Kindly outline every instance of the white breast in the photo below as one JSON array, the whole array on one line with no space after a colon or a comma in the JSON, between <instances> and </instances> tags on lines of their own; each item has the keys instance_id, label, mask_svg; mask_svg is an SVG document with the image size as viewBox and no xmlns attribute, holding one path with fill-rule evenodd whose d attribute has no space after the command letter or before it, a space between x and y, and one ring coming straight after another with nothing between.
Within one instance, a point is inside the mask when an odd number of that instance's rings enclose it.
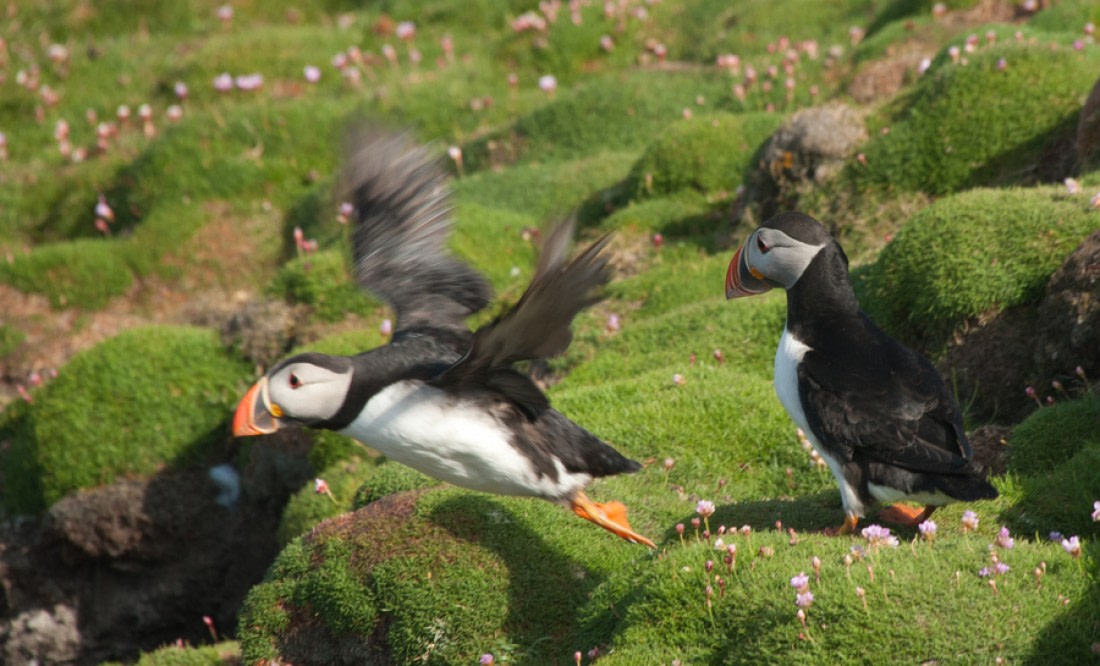
<instances>
[{"instance_id":1,"label":"white breast","mask_svg":"<svg viewBox=\"0 0 1100 666\"><path fill-rule=\"evenodd\" d=\"M357 418L340 433L366 443L392 459L438 479L469 489L508 495L538 496L553 500L566 500L590 482L591 475L568 473L557 460L558 481L538 475L530 460L510 444L510 432L494 416L478 406L418 381L403 381L388 387L371 398Z\"/></svg>"},{"instance_id":2,"label":"white breast","mask_svg":"<svg viewBox=\"0 0 1100 666\"><path fill-rule=\"evenodd\" d=\"M828 465L839 487L843 506L846 513L863 517L864 507L855 489L848 484L843 473L843 464L832 456L820 445L816 435L808 424L799 392L797 367L811 348L796 338L785 328L778 346L774 363L774 384L777 395L792 420L804 433L814 447Z\"/></svg>"}]
</instances>

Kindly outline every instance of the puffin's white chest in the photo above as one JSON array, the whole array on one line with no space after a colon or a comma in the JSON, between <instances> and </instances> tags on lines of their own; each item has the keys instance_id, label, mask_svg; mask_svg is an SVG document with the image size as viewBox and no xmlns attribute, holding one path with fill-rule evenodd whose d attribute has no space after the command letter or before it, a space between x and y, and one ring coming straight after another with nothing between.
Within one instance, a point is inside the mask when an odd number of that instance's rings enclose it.
<instances>
[{"instance_id":1,"label":"puffin's white chest","mask_svg":"<svg viewBox=\"0 0 1100 666\"><path fill-rule=\"evenodd\" d=\"M808 436L812 436L806 418L799 394L797 367L810 348L792 335L785 327L776 352L774 364L774 385L778 398L795 424L805 432Z\"/></svg>"},{"instance_id":2,"label":"puffin's white chest","mask_svg":"<svg viewBox=\"0 0 1100 666\"><path fill-rule=\"evenodd\" d=\"M846 481L841 462L831 455L821 445L816 434L809 426L799 392L798 367L802 360L811 348L793 336L785 326L777 349L774 364L774 384L777 395L791 419L804 433L820 456L825 460L838 484L845 512L861 516L864 512L864 507L855 489Z\"/></svg>"},{"instance_id":3,"label":"puffin's white chest","mask_svg":"<svg viewBox=\"0 0 1100 666\"><path fill-rule=\"evenodd\" d=\"M357 418L340 433L366 443L390 458L435 478L469 489L508 495L542 496L552 500L567 498L591 481L590 475L568 473L558 462L558 481L537 474L530 460L510 444L510 433L493 415L472 402L462 400L418 381L404 381L385 388L369 400Z\"/></svg>"}]
</instances>

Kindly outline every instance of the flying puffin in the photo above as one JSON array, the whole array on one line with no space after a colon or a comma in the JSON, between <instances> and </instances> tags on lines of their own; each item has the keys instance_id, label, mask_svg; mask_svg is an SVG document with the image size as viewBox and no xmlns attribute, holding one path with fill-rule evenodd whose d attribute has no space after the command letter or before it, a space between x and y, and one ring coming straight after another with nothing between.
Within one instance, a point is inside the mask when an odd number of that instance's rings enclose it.
<instances>
[{"instance_id":1,"label":"flying puffin","mask_svg":"<svg viewBox=\"0 0 1100 666\"><path fill-rule=\"evenodd\" d=\"M351 236L358 283L391 305L397 316L390 343L350 357L305 352L277 363L242 397L233 419L235 436L263 435L290 424L332 430L365 443L392 459L457 486L496 494L539 497L570 507L578 515L627 540L655 547L653 542L630 529L623 503L595 503L583 491L594 478L636 471L640 466L552 408L530 376L512 367L518 361L550 358L563 352L572 341L571 322L580 310L598 301L611 273L603 251L610 238L605 235L569 263L566 258L574 223L560 223L546 238L533 279L517 304L472 334L464 319L488 305L492 291L483 276L447 254L444 248L452 225L450 189L445 174L430 151L400 134L361 130L351 136L343 183L358 216Z\"/></svg>"},{"instance_id":2,"label":"flying puffin","mask_svg":"<svg viewBox=\"0 0 1100 666\"><path fill-rule=\"evenodd\" d=\"M749 235L732 257L726 276L727 299L759 294L775 287L787 290L787 318L774 361L774 384L779 400L828 465L839 487L845 516L843 526L828 533L851 533L868 506L876 502L914 501L925 505L923 510L896 504L878 514L881 519L913 526L927 519L936 507L951 502L997 498L997 492L974 463L957 404L929 360L889 337L860 309L848 274L848 260L843 250L820 223L803 213L787 212L773 217Z\"/></svg>"}]
</instances>

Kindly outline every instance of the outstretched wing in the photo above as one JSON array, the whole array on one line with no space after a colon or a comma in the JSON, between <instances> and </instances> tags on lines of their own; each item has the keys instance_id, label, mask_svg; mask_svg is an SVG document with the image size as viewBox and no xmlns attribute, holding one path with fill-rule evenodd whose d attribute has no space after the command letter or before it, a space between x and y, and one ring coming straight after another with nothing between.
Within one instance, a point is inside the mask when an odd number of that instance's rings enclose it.
<instances>
[{"instance_id":1,"label":"outstretched wing","mask_svg":"<svg viewBox=\"0 0 1100 666\"><path fill-rule=\"evenodd\" d=\"M424 326L467 331L464 318L486 306L491 297L491 288L478 272L447 254L445 244L452 226L451 195L446 176L435 157L424 147L416 144L406 135L359 128L352 131L343 176L344 198L355 206L357 220L352 235L356 278L362 287L376 294L392 306L396 313L395 334L410 328Z\"/></svg>"},{"instance_id":2,"label":"outstretched wing","mask_svg":"<svg viewBox=\"0 0 1100 666\"><path fill-rule=\"evenodd\" d=\"M566 263L567 250L574 231L574 221L559 224L550 234L542 250L534 278L519 301L500 317L478 329L466 354L433 382L441 386L479 386L497 391L514 401L532 418L548 406L547 399L529 377L513 369L512 364L519 361L550 358L564 352L572 340L571 323L580 311L602 299L601 288L611 279L608 259L602 252L610 240L609 234L594 243L571 262Z\"/></svg>"}]
</instances>

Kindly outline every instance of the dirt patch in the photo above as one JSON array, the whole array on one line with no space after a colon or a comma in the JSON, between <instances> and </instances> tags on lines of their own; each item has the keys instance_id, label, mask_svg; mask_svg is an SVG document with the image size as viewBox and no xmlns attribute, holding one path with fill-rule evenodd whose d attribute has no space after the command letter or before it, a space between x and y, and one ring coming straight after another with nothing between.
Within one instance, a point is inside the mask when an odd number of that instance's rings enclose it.
<instances>
[{"instance_id":1,"label":"dirt patch","mask_svg":"<svg viewBox=\"0 0 1100 666\"><path fill-rule=\"evenodd\" d=\"M254 298L259 285L264 284L273 272L279 246L270 231L280 226L279 213L269 210L257 216L244 217L234 212L226 202L206 204L207 223L177 250L162 257L160 275L137 280L125 295L113 299L101 310L89 313L78 308L53 309L44 296L22 292L0 283L0 324L12 326L26 337L14 352L0 360L0 409L19 396L18 387L22 386L33 393L36 377L44 381L74 355L128 329L151 324L205 324L204 319L221 312L221 320Z\"/></svg>"}]
</instances>

